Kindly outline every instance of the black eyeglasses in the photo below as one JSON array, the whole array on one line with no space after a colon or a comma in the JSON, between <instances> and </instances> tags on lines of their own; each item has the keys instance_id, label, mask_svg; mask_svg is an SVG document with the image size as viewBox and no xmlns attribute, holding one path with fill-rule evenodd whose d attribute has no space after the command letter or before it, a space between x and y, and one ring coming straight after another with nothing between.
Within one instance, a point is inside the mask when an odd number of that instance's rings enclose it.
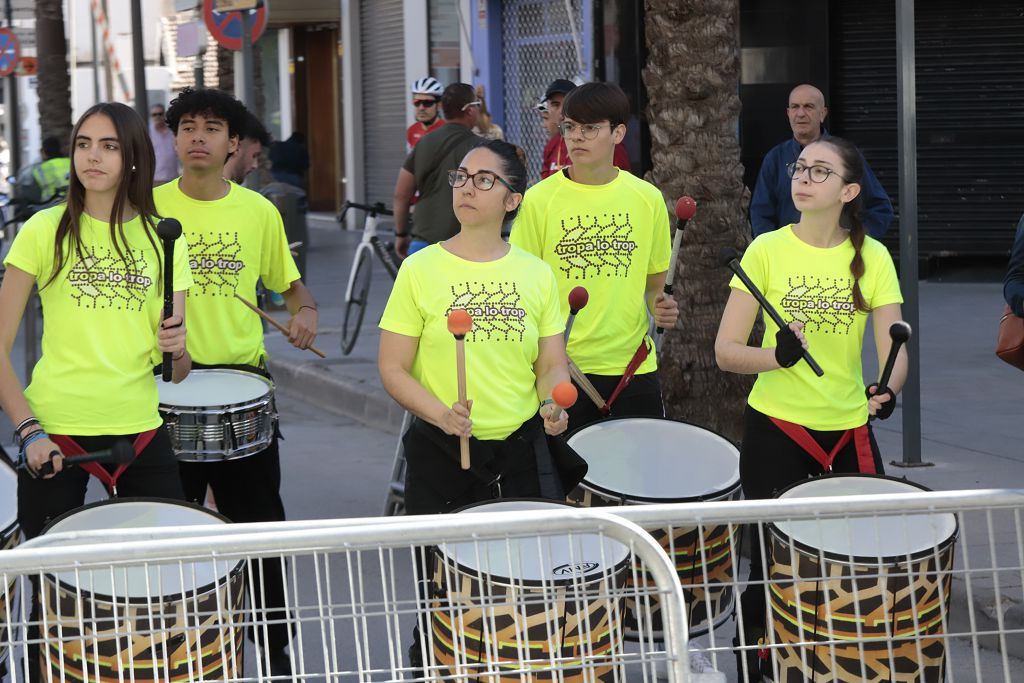
<instances>
[{"instance_id":1,"label":"black eyeglasses","mask_svg":"<svg viewBox=\"0 0 1024 683\"><path fill-rule=\"evenodd\" d=\"M795 179L801 176L805 171L809 172L810 180L815 183L823 183L828 179L830 175L835 175L845 182L850 182L836 171L820 165L813 165L809 166L798 161L787 164L787 173L791 179Z\"/></svg>"},{"instance_id":2,"label":"black eyeglasses","mask_svg":"<svg viewBox=\"0 0 1024 683\"><path fill-rule=\"evenodd\" d=\"M427 108L435 106L437 104L437 100L430 99L432 100L413 100L414 107L421 108Z\"/></svg>"},{"instance_id":3,"label":"black eyeglasses","mask_svg":"<svg viewBox=\"0 0 1024 683\"><path fill-rule=\"evenodd\" d=\"M470 174L463 169L457 169L448 171L449 184L454 188L458 188L463 186L472 178L473 186L482 191L488 191L493 188L496 181L501 183L507 187L511 192L517 192L508 182L496 174L490 171L479 171L474 174Z\"/></svg>"}]
</instances>

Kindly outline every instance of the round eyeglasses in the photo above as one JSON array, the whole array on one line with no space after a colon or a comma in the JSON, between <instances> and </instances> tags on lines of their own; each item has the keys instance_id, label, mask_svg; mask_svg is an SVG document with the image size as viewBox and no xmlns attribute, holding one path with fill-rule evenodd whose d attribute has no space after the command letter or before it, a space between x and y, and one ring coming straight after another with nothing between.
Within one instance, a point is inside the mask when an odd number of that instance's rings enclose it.
<instances>
[{"instance_id":1,"label":"round eyeglasses","mask_svg":"<svg viewBox=\"0 0 1024 683\"><path fill-rule=\"evenodd\" d=\"M791 179L799 178L807 170L809 173L810 180L815 183L823 183L828 179L830 175L835 175L845 182L850 182L836 171L820 165L814 165L808 166L798 161L789 163L786 167L788 175Z\"/></svg>"},{"instance_id":2,"label":"round eyeglasses","mask_svg":"<svg viewBox=\"0 0 1024 683\"><path fill-rule=\"evenodd\" d=\"M454 188L458 188L464 186L471 178L474 187L482 191L488 191L493 188L496 181L504 185L512 192L517 192L508 182L496 174L490 171L479 171L474 174L470 174L463 169L448 170L449 184Z\"/></svg>"},{"instance_id":3,"label":"round eyeglasses","mask_svg":"<svg viewBox=\"0 0 1024 683\"><path fill-rule=\"evenodd\" d=\"M561 122L558 127L563 137L567 138L573 135L577 130L581 131L584 139L589 140L595 139L603 128L607 125L615 128L609 124L579 124L572 122Z\"/></svg>"}]
</instances>

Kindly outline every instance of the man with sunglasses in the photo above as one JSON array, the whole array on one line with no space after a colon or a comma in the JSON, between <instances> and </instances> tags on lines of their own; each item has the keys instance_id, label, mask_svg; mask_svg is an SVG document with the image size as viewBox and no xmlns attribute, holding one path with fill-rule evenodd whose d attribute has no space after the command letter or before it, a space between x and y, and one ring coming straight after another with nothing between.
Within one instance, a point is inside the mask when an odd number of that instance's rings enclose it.
<instances>
[{"instance_id":1,"label":"man with sunglasses","mask_svg":"<svg viewBox=\"0 0 1024 683\"><path fill-rule=\"evenodd\" d=\"M471 131L479 119L481 103L476 97L473 87L464 83L453 83L443 90L441 105L445 119L444 125L422 137L406 158L397 180L393 200L395 227L395 252L403 258L428 245L448 239L459 231L459 223L452 208L452 189L448 182L447 171L458 167L468 151L482 140ZM411 200L418 191L416 209L409 227Z\"/></svg>"},{"instance_id":2,"label":"man with sunglasses","mask_svg":"<svg viewBox=\"0 0 1024 683\"><path fill-rule=\"evenodd\" d=\"M795 87L790 93L787 114L793 136L770 150L763 160L750 204L750 220L754 237L800 221L800 213L794 206L791 194L791 182L787 166L796 161L805 147L828 133L822 125L828 113L823 93L813 85L803 84ZM887 195L865 159L861 195L864 207L862 219L866 231L877 240L883 238L893 218L893 208Z\"/></svg>"},{"instance_id":3,"label":"man with sunglasses","mask_svg":"<svg viewBox=\"0 0 1024 683\"><path fill-rule=\"evenodd\" d=\"M443 93L443 86L438 80L432 77L426 77L416 81L411 85L412 101L416 120L407 128L407 151L411 151L423 136L439 128L444 124L444 120L440 117L440 100Z\"/></svg>"},{"instance_id":4,"label":"man with sunglasses","mask_svg":"<svg viewBox=\"0 0 1024 683\"><path fill-rule=\"evenodd\" d=\"M179 173L178 157L175 148L175 136L168 126L165 117L165 107L161 104L156 104L151 108L149 132L155 155L154 187L161 185L178 177Z\"/></svg>"}]
</instances>

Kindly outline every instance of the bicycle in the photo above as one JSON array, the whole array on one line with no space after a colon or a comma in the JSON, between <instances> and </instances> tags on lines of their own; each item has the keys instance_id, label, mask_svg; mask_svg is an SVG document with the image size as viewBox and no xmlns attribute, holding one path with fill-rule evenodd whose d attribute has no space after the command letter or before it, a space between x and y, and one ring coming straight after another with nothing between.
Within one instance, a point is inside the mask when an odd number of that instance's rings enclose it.
<instances>
[{"instance_id":1,"label":"bicycle","mask_svg":"<svg viewBox=\"0 0 1024 683\"><path fill-rule=\"evenodd\" d=\"M365 214L362 239L356 250L348 280L345 297L345 310L342 327L341 348L343 354L348 355L354 347L362 322L368 297L373 261L371 252L375 253L393 280L397 277L398 265L394 258L391 244L383 242L377 235L378 215L393 216L393 212L380 203L369 205L346 201L338 218L341 223L350 208L362 210Z\"/></svg>"}]
</instances>

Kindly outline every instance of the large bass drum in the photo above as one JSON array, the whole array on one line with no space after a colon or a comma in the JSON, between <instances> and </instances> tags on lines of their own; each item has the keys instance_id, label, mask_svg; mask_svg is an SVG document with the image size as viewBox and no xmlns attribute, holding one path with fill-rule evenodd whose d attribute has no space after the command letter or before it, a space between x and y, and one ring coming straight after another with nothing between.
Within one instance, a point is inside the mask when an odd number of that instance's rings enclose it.
<instances>
[{"instance_id":1,"label":"large bass drum","mask_svg":"<svg viewBox=\"0 0 1024 683\"><path fill-rule=\"evenodd\" d=\"M581 428L568 436L568 443L588 464L588 473L569 499L585 506L606 506L730 500L740 497L739 453L733 444L718 434L685 422L663 418L630 417L604 420ZM683 588L691 637L704 633L720 624L732 614L735 605L733 551L738 549L738 526L723 525L699 527L680 525L670 528L647 528L673 560ZM624 622L630 636L643 636L638 606L629 602ZM659 602L652 598L645 625L658 637L663 629ZM653 580L645 573L640 576L652 588Z\"/></svg>"}]
</instances>

